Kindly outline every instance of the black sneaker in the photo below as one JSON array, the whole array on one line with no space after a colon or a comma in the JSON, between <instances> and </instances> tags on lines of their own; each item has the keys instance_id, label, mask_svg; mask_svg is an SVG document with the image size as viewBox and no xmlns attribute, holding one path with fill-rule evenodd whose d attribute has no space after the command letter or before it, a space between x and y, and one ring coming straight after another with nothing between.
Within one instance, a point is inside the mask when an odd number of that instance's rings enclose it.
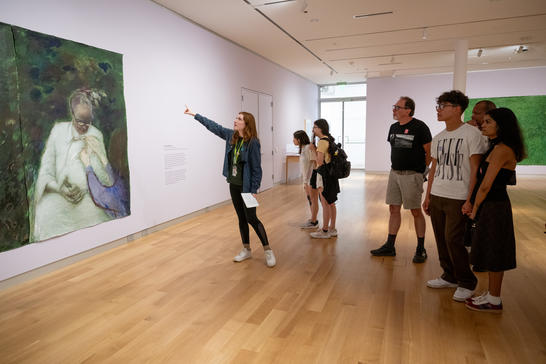
<instances>
[{"instance_id":1,"label":"black sneaker","mask_svg":"<svg viewBox=\"0 0 546 364\"><path fill-rule=\"evenodd\" d=\"M424 263L427 258L426 248L417 248L414 256L412 261L414 262L412 263Z\"/></svg>"},{"instance_id":2,"label":"black sneaker","mask_svg":"<svg viewBox=\"0 0 546 364\"><path fill-rule=\"evenodd\" d=\"M369 252L374 256L396 256L396 251L394 247L395 246L388 246L385 242L385 244L380 247L380 248L372 250Z\"/></svg>"}]
</instances>

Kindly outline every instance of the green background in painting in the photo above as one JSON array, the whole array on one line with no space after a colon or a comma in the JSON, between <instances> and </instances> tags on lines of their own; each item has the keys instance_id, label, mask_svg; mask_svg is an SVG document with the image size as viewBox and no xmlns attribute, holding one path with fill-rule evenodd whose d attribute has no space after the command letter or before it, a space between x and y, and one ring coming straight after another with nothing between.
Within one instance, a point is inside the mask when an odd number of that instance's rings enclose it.
<instances>
[{"instance_id":1,"label":"green background in painting","mask_svg":"<svg viewBox=\"0 0 546 364\"><path fill-rule=\"evenodd\" d=\"M546 96L518 96L514 97L506 97L488 98L493 101L497 107L505 107L511 109L517 117L521 127L527 151L528 157L519 163L521 165L546 165ZM472 110L475 104L482 99L471 99L468 107L465 112L464 120L471 119Z\"/></svg>"},{"instance_id":2,"label":"green background in painting","mask_svg":"<svg viewBox=\"0 0 546 364\"><path fill-rule=\"evenodd\" d=\"M21 128L19 116L19 109L17 91L17 78L15 54L11 26L0 23L0 151L0 251L12 249L28 243L29 235L28 206L25 186L24 165L21 140Z\"/></svg>"}]
</instances>

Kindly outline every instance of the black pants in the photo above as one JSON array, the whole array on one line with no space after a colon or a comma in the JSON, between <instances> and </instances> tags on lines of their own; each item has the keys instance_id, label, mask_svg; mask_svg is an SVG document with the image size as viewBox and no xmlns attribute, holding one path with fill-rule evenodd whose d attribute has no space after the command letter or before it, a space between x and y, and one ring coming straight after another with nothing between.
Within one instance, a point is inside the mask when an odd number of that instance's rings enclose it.
<instances>
[{"instance_id":1,"label":"black pants","mask_svg":"<svg viewBox=\"0 0 546 364\"><path fill-rule=\"evenodd\" d=\"M252 226L260 240L263 246L269 245L265 229L263 225L256 215L256 207L250 208L246 208L241 195L242 191L242 186L238 186L233 184L229 184L230 188L230 193L233 205L237 214L239 223L239 228L242 241L243 244L250 244L249 231L248 223Z\"/></svg>"}]
</instances>

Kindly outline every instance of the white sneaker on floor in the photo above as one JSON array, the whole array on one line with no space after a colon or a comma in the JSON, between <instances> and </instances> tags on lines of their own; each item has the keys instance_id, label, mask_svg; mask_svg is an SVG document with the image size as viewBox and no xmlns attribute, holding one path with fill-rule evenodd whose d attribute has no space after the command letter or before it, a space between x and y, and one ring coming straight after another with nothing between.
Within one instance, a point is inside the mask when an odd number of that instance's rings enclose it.
<instances>
[{"instance_id":1,"label":"white sneaker on floor","mask_svg":"<svg viewBox=\"0 0 546 364\"><path fill-rule=\"evenodd\" d=\"M309 234L313 238L322 239L326 239L331 237L329 231L325 232L321 229L320 229L317 231Z\"/></svg>"},{"instance_id":2,"label":"white sneaker on floor","mask_svg":"<svg viewBox=\"0 0 546 364\"><path fill-rule=\"evenodd\" d=\"M440 277L435 279L427 281L427 286L431 288L454 288L458 286L456 283L452 283L445 280Z\"/></svg>"},{"instance_id":3,"label":"white sneaker on floor","mask_svg":"<svg viewBox=\"0 0 546 364\"><path fill-rule=\"evenodd\" d=\"M269 267L274 267L276 264L276 259L274 254L272 250L265 250L264 253L266 264Z\"/></svg>"},{"instance_id":4,"label":"white sneaker on floor","mask_svg":"<svg viewBox=\"0 0 546 364\"><path fill-rule=\"evenodd\" d=\"M239 253L239 254L234 257L233 260L235 262L241 262L247 259L250 259L251 257L251 250L246 248L243 248Z\"/></svg>"},{"instance_id":5,"label":"white sneaker on floor","mask_svg":"<svg viewBox=\"0 0 546 364\"><path fill-rule=\"evenodd\" d=\"M452 299L458 302L463 302L469 298L474 294L474 290L467 289L462 287L457 287Z\"/></svg>"},{"instance_id":6,"label":"white sneaker on floor","mask_svg":"<svg viewBox=\"0 0 546 364\"><path fill-rule=\"evenodd\" d=\"M310 220L308 220L308 221L298 226L303 229L310 229L317 228L318 226L318 221L314 223Z\"/></svg>"},{"instance_id":7,"label":"white sneaker on floor","mask_svg":"<svg viewBox=\"0 0 546 364\"><path fill-rule=\"evenodd\" d=\"M484 291L481 295L475 296L471 298L472 302L476 303L481 302L485 299L484 298L486 299L488 292L489 291Z\"/></svg>"},{"instance_id":8,"label":"white sneaker on floor","mask_svg":"<svg viewBox=\"0 0 546 364\"><path fill-rule=\"evenodd\" d=\"M330 236L333 237L337 237L338 235L337 229L330 229L329 232Z\"/></svg>"}]
</instances>

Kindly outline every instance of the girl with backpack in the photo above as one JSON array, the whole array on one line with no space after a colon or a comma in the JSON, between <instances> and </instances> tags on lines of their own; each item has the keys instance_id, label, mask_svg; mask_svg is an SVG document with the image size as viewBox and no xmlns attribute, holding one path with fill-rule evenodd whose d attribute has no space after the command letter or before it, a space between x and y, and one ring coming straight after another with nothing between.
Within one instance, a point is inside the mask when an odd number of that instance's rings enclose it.
<instances>
[{"instance_id":1,"label":"girl with backpack","mask_svg":"<svg viewBox=\"0 0 546 364\"><path fill-rule=\"evenodd\" d=\"M310 141L306 132L302 130L299 130L293 133L293 141L294 145L299 146L300 162L300 169L302 173L303 185L310 207L311 217L308 221L300 225L300 228L305 229L316 229L318 226L318 221L317 217L318 211L318 191L311 188L310 183L311 176L316 164L316 155L315 146Z\"/></svg>"},{"instance_id":2,"label":"girl with backpack","mask_svg":"<svg viewBox=\"0 0 546 364\"><path fill-rule=\"evenodd\" d=\"M330 135L328 122L324 119L319 119L314 122L313 131L314 135L319 138L317 149L317 168L313 173L311 180L311 184L312 188L317 189L321 198L320 198L323 209L323 228L310 234L312 238L328 238L337 236L336 223L336 218L337 212L335 202L337 199L337 195L340 191L338 179L330 173L329 165L331 161L335 144L334 138Z\"/></svg>"}]
</instances>

